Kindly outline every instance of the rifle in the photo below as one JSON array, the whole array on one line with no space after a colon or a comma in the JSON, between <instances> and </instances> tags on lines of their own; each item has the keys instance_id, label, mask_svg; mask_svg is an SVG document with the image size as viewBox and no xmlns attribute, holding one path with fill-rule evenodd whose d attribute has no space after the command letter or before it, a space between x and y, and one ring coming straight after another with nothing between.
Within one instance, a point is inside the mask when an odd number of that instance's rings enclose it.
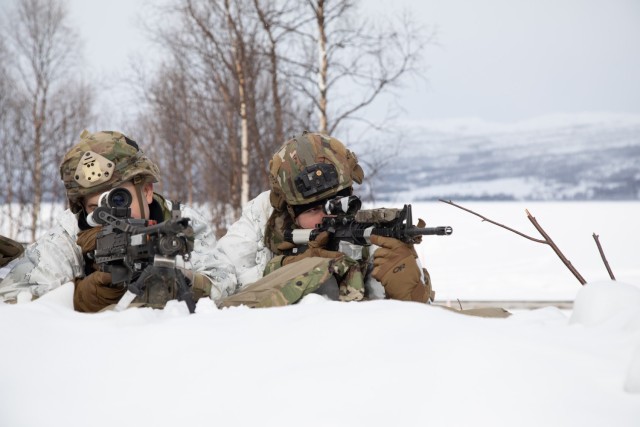
<instances>
[{"instance_id":1,"label":"rifle","mask_svg":"<svg viewBox=\"0 0 640 427\"><path fill-rule=\"evenodd\" d=\"M356 196L347 196L328 200L323 206L323 210L327 215L315 229L299 229L285 230L284 239L299 246L291 250L292 254L304 252L309 242L315 240L319 234L325 231L329 233L329 241L325 249L342 252L356 260L362 259L362 247L371 245L370 237L374 235L390 237L412 244L417 243L417 237L425 235L452 235L453 229L449 226L443 226L422 228L412 225L412 209L410 204L405 204L403 209L385 208L361 210L361 200Z\"/></svg>"},{"instance_id":2,"label":"rifle","mask_svg":"<svg viewBox=\"0 0 640 427\"><path fill-rule=\"evenodd\" d=\"M152 220L130 218L132 197L127 189L117 188L100 195L98 206L86 219L90 226L104 225L96 238L96 250L87 255L97 264L99 270L111 273L113 287L126 287L127 291L115 309L119 311L127 308L134 298L139 297L152 306L163 307L168 300L176 298L181 301L185 301L192 314L195 310L190 282L176 266L176 257L180 255L187 262L193 249L193 230L189 223L190 219L181 217L179 202L173 205L172 218L159 224Z\"/></svg>"}]
</instances>

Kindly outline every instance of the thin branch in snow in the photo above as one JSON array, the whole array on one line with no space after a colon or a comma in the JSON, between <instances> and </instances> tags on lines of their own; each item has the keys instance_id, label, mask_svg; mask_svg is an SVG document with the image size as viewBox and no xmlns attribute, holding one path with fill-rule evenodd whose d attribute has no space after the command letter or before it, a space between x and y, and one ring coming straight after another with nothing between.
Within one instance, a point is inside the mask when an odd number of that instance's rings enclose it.
<instances>
[{"instance_id":1,"label":"thin branch in snow","mask_svg":"<svg viewBox=\"0 0 640 427\"><path fill-rule=\"evenodd\" d=\"M450 201L439 199L440 202L446 203L473 214L481 218L486 221L498 226L504 228L530 240L540 243L549 245L554 251L566 266L578 280L582 285L587 284L585 280L566 257L564 255L550 237L538 223L536 219L530 214L528 210L525 210L528 218L541 235L544 237L544 240L534 238L504 225L491 220L471 210L458 205Z\"/></svg>"},{"instance_id":2,"label":"thin branch in snow","mask_svg":"<svg viewBox=\"0 0 640 427\"><path fill-rule=\"evenodd\" d=\"M608 262L605 255L602 247L599 240L599 236L597 234L593 233L593 237L595 241L599 251L601 257L604 263L609 275L611 279L615 281L616 280Z\"/></svg>"},{"instance_id":3,"label":"thin branch in snow","mask_svg":"<svg viewBox=\"0 0 640 427\"><path fill-rule=\"evenodd\" d=\"M574 275L579 281L582 285L586 284L586 281L574 267L568 259L564 255L553 241L550 236L546 233L538 223L535 217L532 216L528 210L525 210L528 218L539 232L544 237L546 242L554 251L560 258L567 267Z\"/></svg>"},{"instance_id":4,"label":"thin branch in snow","mask_svg":"<svg viewBox=\"0 0 640 427\"><path fill-rule=\"evenodd\" d=\"M449 200L449 201L444 200L440 199L441 202L449 204L473 214L479 217L483 220L508 230L519 235L528 239L539 243L548 244L545 240L541 240L527 235L523 233L489 219L469 209L463 207Z\"/></svg>"}]
</instances>

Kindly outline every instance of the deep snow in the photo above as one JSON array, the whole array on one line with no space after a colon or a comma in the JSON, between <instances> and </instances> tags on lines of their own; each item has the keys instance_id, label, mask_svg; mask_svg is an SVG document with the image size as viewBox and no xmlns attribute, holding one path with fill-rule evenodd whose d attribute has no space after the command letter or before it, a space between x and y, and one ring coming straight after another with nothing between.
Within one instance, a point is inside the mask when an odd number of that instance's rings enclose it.
<instances>
[{"instance_id":1,"label":"deep snow","mask_svg":"<svg viewBox=\"0 0 640 427\"><path fill-rule=\"evenodd\" d=\"M0 357L0 426L121 426L296 425L327 426L411 425L636 426L640 416L640 288L619 282L596 282L580 290L571 319L553 307L518 313L507 319L478 319L415 303L384 301L357 303L328 302L313 294L297 306L269 309L234 308L219 310L209 301L199 302L196 314L190 316L180 303L163 310L131 309L121 313L81 314L70 310L71 284L37 301L18 305L0 305L0 325L3 347Z\"/></svg>"}]
</instances>

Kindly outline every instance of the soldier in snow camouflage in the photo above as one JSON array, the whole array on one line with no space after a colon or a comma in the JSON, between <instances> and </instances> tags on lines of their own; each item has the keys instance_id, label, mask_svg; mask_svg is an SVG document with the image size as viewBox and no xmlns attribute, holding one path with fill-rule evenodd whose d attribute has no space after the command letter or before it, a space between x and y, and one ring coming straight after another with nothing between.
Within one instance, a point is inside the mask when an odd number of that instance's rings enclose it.
<instances>
[{"instance_id":1,"label":"soldier in snow camouflage","mask_svg":"<svg viewBox=\"0 0 640 427\"><path fill-rule=\"evenodd\" d=\"M303 253L296 252L295 245L284 240L285 230L314 228L326 214L321 207L329 198L352 195L353 184L362 182L364 174L356 155L350 151L338 140L322 133L304 132L285 143L274 155L269 165L271 190L257 197L244 209L242 218L231 227L227 235L220 240L216 250L226 257L231 276L237 277L241 291L224 301L223 305L248 305L253 307L292 304L308 293L320 293L332 299L344 301L357 301L366 298L390 298L429 302L433 295L428 274L423 274L412 246L391 238L375 236L371 241L379 246L371 258L366 255L358 262L342 253L325 249L329 235L322 234L310 243Z\"/></svg>"},{"instance_id":2,"label":"soldier in snow camouflage","mask_svg":"<svg viewBox=\"0 0 640 427\"><path fill-rule=\"evenodd\" d=\"M136 142L119 132L107 131L93 133L83 131L80 140L65 156L60 166L60 173L66 189L70 208L59 216L56 227L28 247L23 257L17 261L7 276L0 284L0 297L9 301L15 300L19 292L28 292L34 297L40 296L68 282L74 283L74 308L79 311L95 312L117 302L126 290L111 286L111 274L96 270L93 262L86 255L95 248L97 233L101 227L90 227L86 217L97 207L98 199L103 192L116 188L126 188L132 194L131 217L162 222L170 218L172 203L153 191L153 184L160 180L160 170L139 148ZM232 289L217 287L212 265L216 240L210 227L199 213L182 204L181 215L191 219L191 224L196 233L194 237L194 247L189 265L181 266L185 275L191 279L194 287L201 294L217 300L231 293Z\"/></svg>"}]
</instances>

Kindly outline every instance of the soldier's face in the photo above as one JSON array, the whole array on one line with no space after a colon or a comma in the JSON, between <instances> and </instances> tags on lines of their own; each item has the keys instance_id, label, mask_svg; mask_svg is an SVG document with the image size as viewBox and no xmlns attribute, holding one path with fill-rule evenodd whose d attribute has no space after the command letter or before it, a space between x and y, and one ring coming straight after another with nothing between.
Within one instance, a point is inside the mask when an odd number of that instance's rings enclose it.
<instances>
[{"instance_id":1,"label":"soldier's face","mask_svg":"<svg viewBox=\"0 0 640 427\"><path fill-rule=\"evenodd\" d=\"M298 226L304 229L311 229L316 228L316 225L320 224L323 218L329 216L324 211L321 204L320 205L303 212L296 217L296 222Z\"/></svg>"},{"instance_id":2,"label":"soldier's face","mask_svg":"<svg viewBox=\"0 0 640 427\"><path fill-rule=\"evenodd\" d=\"M128 182L117 187L126 189L130 192L132 197L131 210L131 217L137 219L141 219L143 218L148 219L149 215L149 205L153 199L153 185L149 183L143 185L142 191L142 195L145 200L143 203L143 212L140 211L140 205L137 192L133 183ZM84 201L84 208L88 215L96 209L100 197L102 193L99 193L94 195L86 197Z\"/></svg>"}]
</instances>

